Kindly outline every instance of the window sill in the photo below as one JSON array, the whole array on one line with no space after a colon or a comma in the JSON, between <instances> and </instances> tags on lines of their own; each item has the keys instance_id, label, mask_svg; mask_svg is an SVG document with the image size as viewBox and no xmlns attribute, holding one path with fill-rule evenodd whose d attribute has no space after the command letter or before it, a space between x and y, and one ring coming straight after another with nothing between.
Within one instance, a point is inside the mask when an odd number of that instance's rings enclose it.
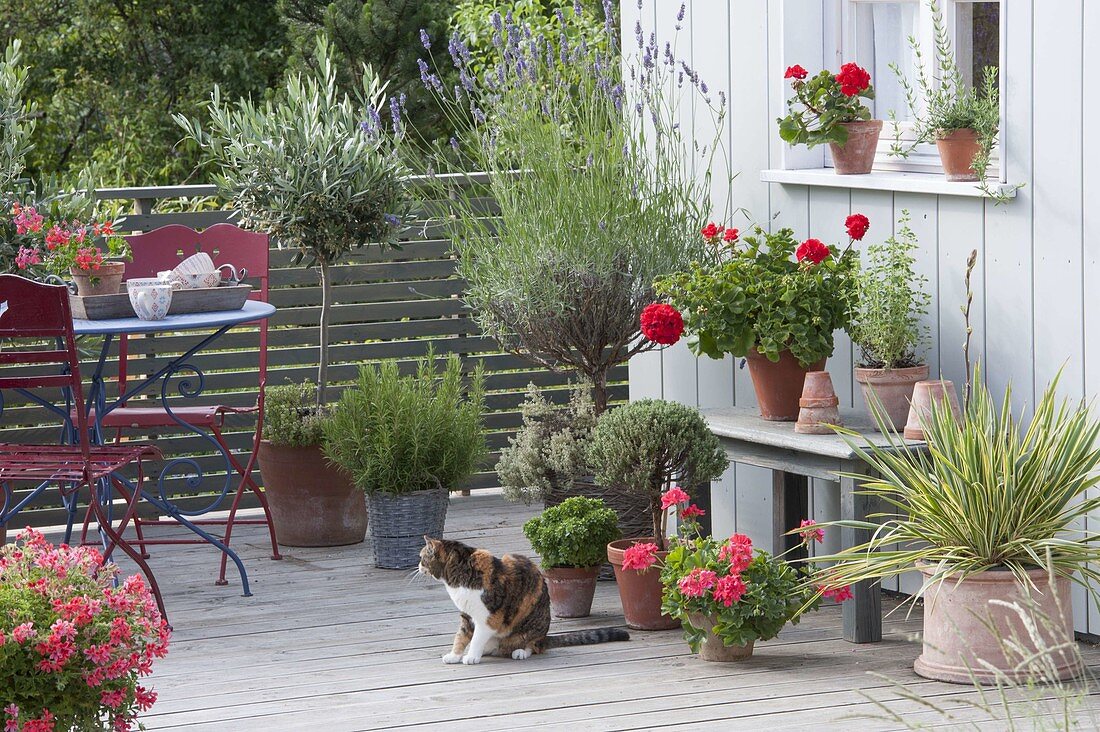
<instances>
[{"instance_id":1,"label":"window sill","mask_svg":"<svg viewBox=\"0 0 1100 732\"><path fill-rule=\"evenodd\" d=\"M877 171L864 175L837 175L830 167L788 170L778 169L762 170L760 180L771 183L863 190L875 190L982 198L992 197L975 183L947 182L941 174L913 173L890 171ZM990 182L991 190L1002 193L1006 198L1014 198L1017 190L1014 186L997 182Z\"/></svg>"}]
</instances>

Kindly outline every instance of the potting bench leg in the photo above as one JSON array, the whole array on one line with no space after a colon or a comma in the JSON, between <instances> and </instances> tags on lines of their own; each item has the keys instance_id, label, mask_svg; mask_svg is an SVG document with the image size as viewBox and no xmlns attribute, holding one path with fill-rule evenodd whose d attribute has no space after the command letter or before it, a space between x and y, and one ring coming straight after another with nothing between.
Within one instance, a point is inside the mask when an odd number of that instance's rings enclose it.
<instances>
[{"instance_id":1,"label":"potting bench leg","mask_svg":"<svg viewBox=\"0 0 1100 732\"><path fill-rule=\"evenodd\" d=\"M853 598L842 604L843 626L843 638L854 643L870 643L882 641L882 622L881 591L879 585L870 581L861 581L851 587ZM841 519L863 521L871 511L871 496L856 494L860 484L852 478L842 477L840 481L841 497ZM869 531L841 528L841 545L846 548L866 542L870 538Z\"/></svg>"}]
</instances>

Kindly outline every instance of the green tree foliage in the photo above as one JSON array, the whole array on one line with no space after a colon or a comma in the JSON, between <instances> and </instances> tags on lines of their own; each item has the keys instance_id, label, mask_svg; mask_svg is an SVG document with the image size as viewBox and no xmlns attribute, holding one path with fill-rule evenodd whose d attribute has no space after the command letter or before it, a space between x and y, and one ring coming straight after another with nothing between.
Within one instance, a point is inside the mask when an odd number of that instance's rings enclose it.
<instances>
[{"instance_id":1,"label":"green tree foliage","mask_svg":"<svg viewBox=\"0 0 1100 732\"><path fill-rule=\"evenodd\" d=\"M23 42L24 57L31 65L25 93L39 111L28 168L35 178L93 167L96 177L111 184L177 184L193 175L199 151L192 145L177 146L180 136L171 113L193 114L217 83L228 97L261 96L281 78L286 56L286 34L274 4L266 0L7 0L0 4L0 47L18 36Z\"/></svg>"}]
</instances>

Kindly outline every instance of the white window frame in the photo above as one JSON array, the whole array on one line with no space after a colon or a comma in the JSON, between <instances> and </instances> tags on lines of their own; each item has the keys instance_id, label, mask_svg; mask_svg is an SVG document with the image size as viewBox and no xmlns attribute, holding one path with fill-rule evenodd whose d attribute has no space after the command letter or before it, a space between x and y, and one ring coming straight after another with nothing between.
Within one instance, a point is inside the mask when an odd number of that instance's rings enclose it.
<instances>
[{"instance_id":1,"label":"white window frame","mask_svg":"<svg viewBox=\"0 0 1100 732\"><path fill-rule=\"evenodd\" d=\"M823 19L824 58L834 58L833 68L839 69L840 65L854 58L856 5L871 5L879 3L905 2L910 0L834 0L827 3ZM882 109L876 117L885 119L873 170L942 175L942 168L935 143L921 143L907 158L893 157L889 153L894 137L894 128ZM1001 135L992 152L987 178L1006 182L1000 152L1005 125L1004 81L1006 64L1006 0L991 0L1000 4L999 23L999 68ZM918 6L917 37L921 45L926 65L931 67L934 61L934 33L932 13L926 0L911 0ZM957 57L960 50L958 31L958 6L972 4L982 0L937 0ZM902 140L913 140L912 126L901 122ZM823 159L824 167L832 168L831 157L826 147ZM934 75L934 67L928 70ZM832 31L830 43L830 24Z\"/></svg>"}]
</instances>

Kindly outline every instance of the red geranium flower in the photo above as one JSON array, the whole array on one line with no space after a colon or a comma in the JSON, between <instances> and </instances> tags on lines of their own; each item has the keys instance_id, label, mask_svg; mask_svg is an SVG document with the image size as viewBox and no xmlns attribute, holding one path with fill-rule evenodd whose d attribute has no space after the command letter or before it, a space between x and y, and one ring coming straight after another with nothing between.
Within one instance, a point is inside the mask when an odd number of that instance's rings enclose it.
<instances>
[{"instance_id":1,"label":"red geranium flower","mask_svg":"<svg viewBox=\"0 0 1100 732\"><path fill-rule=\"evenodd\" d=\"M752 541L748 536L741 534L734 534L719 549L719 561L729 561L732 572L738 573L744 570L752 562L753 556Z\"/></svg>"},{"instance_id":2,"label":"red geranium flower","mask_svg":"<svg viewBox=\"0 0 1100 732\"><path fill-rule=\"evenodd\" d=\"M683 318L680 312L670 305L663 303L652 303L644 308L640 317L640 328L643 335L649 340L662 345L671 345L676 343L682 335L684 328Z\"/></svg>"},{"instance_id":3,"label":"red geranium flower","mask_svg":"<svg viewBox=\"0 0 1100 732\"><path fill-rule=\"evenodd\" d=\"M723 239L726 243L731 244L735 242L739 239L739 230L735 228L729 228L725 230L723 235Z\"/></svg>"},{"instance_id":4,"label":"red geranium flower","mask_svg":"<svg viewBox=\"0 0 1100 732\"><path fill-rule=\"evenodd\" d=\"M706 515L706 511L700 508L696 504L692 504L681 510L680 515L681 518L686 519L701 517Z\"/></svg>"},{"instance_id":5,"label":"red geranium flower","mask_svg":"<svg viewBox=\"0 0 1100 732\"><path fill-rule=\"evenodd\" d=\"M818 239L811 238L804 241L796 250L796 257L799 262L808 259L815 264L819 264L829 258L831 253L828 247Z\"/></svg>"},{"instance_id":6,"label":"red geranium flower","mask_svg":"<svg viewBox=\"0 0 1100 732\"><path fill-rule=\"evenodd\" d=\"M807 70L801 66L796 64L787 68L784 77L786 79L791 79L791 78L800 80L805 79L808 75Z\"/></svg>"},{"instance_id":7,"label":"red geranium flower","mask_svg":"<svg viewBox=\"0 0 1100 732\"><path fill-rule=\"evenodd\" d=\"M814 540L820 543L824 541L824 530L816 526L816 522L812 519L805 519L801 521L799 534L807 544Z\"/></svg>"},{"instance_id":8,"label":"red geranium flower","mask_svg":"<svg viewBox=\"0 0 1100 732\"><path fill-rule=\"evenodd\" d=\"M715 601L729 608L734 602L738 602L747 590L744 582L740 575L736 574L732 574L721 578L717 582L712 593Z\"/></svg>"},{"instance_id":9,"label":"red geranium flower","mask_svg":"<svg viewBox=\"0 0 1100 732\"><path fill-rule=\"evenodd\" d=\"M658 549L657 545L653 543L638 543L626 549L623 555L622 569L644 571L654 565L657 561L656 553Z\"/></svg>"},{"instance_id":10,"label":"red geranium flower","mask_svg":"<svg viewBox=\"0 0 1100 732\"><path fill-rule=\"evenodd\" d=\"M717 242L722 235L724 228L715 224L714 222L710 222L701 230L701 234L708 242L713 243Z\"/></svg>"},{"instance_id":11,"label":"red geranium flower","mask_svg":"<svg viewBox=\"0 0 1100 732\"><path fill-rule=\"evenodd\" d=\"M841 85L841 93L849 97L856 96L870 87L870 75L866 70L854 63L849 62L842 65L840 71L835 77L836 81Z\"/></svg>"},{"instance_id":12,"label":"red geranium flower","mask_svg":"<svg viewBox=\"0 0 1100 732\"><path fill-rule=\"evenodd\" d=\"M679 580L678 585L680 590L685 597L700 597L704 595L707 590L714 586L718 580L716 572L700 568L696 568Z\"/></svg>"},{"instance_id":13,"label":"red geranium flower","mask_svg":"<svg viewBox=\"0 0 1100 732\"><path fill-rule=\"evenodd\" d=\"M833 589L822 589L822 594L825 598L834 600L837 602L841 602L852 599L853 595L850 586L846 585L841 587Z\"/></svg>"},{"instance_id":14,"label":"red geranium flower","mask_svg":"<svg viewBox=\"0 0 1100 732\"><path fill-rule=\"evenodd\" d=\"M865 215L857 213L847 217L845 221L845 226L851 239L858 241L864 237L869 228L869 220Z\"/></svg>"},{"instance_id":15,"label":"red geranium flower","mask_svg":"<svg viewBox=\"0 0 1100 732\"><path fill-rule=\"evenodd\" d=\"M661 508L665 510L672 506L682 503L687 503L690 499L689 495L678 486L675 486L662 495Z\"/></svg>"}]
</instances>

